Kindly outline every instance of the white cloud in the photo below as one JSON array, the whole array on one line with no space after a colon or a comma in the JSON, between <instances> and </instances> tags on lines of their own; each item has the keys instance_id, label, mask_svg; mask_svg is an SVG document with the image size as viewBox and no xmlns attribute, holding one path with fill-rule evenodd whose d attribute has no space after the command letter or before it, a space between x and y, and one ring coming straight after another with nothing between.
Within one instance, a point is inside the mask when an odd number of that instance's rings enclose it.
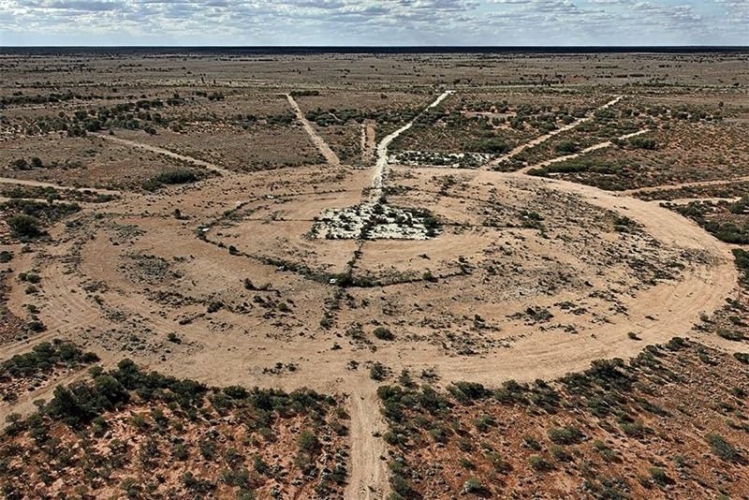
<instances>
[{"instance_id":1,"label":"white cloud","mask_svg":"<svg viewBox=\"0 0 749 500\"><path fill-rule=\"evenodd\" d=\"M749 0L681 0L681 4L661 0L206 0L0 0L0 45L47 44L75 44L278 45L610 45L675 45L680 44L749 45L746 29L749 20Z\"/></svg>"}]
</instances>

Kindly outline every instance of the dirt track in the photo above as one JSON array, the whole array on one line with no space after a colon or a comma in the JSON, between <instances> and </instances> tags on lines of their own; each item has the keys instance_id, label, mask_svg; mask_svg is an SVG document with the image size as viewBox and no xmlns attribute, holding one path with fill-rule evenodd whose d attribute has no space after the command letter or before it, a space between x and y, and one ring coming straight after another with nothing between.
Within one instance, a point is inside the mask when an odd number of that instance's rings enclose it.
<instances>
[{"instance_id":1,"label":"dirt track","mask_svg":"<svg viewBox=\"0 0 749 500\"><path fill-rule=\"evenodd\" d=\"M0 183L35 187L52 188L62 190L87 191L104 195L118 195L119 191L106 189L90 188L82 188L71 186L66 186L38 181L0 177Z\"/></svg>"},{"instance_id":2,"label":"dirt track","mask_svg":"<svg viewBox=\"0 0 749 500\"><path fill-rule=\"evenodd\" d=\"M365 394L355 393L350 395L351 435L357 437L351 441L351 455L357 466L352 468L350 478L345 493L346 498L357 499L377 499L386 497L388 489L388 483L386 461L380 458L386 456L386 448L381 437L375 437L376 433L383 434L386 430L386 425L379 411L376 410L379 405L378 396L371 391Z\"/></svg>"},{"instance_id":3,"label":"dirt track","mask_svg":"<svg viewBox=\"0 0 749 500\"><path fill-rule=\"evenodd\" d=\"M151 152L196 165L218 173L222 175L233 175L231 172L215 164L191 157L183 155L158 147L105 134L92 133L91 135L123 145Z\"/></svg>"},{"instance_id":4,"label":"dirt track","mask_svg":"<svg viewBox=\"0 0 749 500\"><path fill-rule=\"evenodd\" d=\"M689 182L655 186L619 191L618 193L623 196L629 196L640 193L644 193L665 190L675 190L680 188L693 187L714 186L726 184L745 182L749 182L749 176L748 176L727 180L719 179L721 180L699 181Z\"/></svg>"},{"instance_id":5,"label":"dirt track","mask_svg":"<svg viewBox=\"0 0 749 500\"><path fill-rule=\"evenodd\" d=\"M525 167L517 171L517 173L526 174L533 169L545 167L552 164L574 159L580 156L591 152L613 146L612 141L606 141L604 142L593 145L573 154L557 157ZM644 129L636 132L618 137L618 140L624 140L644 134L650 131L649 129Z\"/></svg>"},{"instance_id":6,"label":"dirt track","mask_svg":"<svg viewBox=\"0 0 749 500\"><path fill-rule=\"evenodd\" d=\"M371 160L374 155L376 147L376 132L374 123L366 121L362 125L361 147L362 155L362 161L367 162Z\"/></svg>"},{"instance_id":7,"label":"dirt track","mask_svg":"<svg viewBox=\"0 0 749 500\"><path fill-rule=\"evenodd\" d=\"M388 157L388 148L390 144L394 140L412 127L416 119L415 119L382 139L377 147L377 160L372 178L371 186L370 201L374 201L380 198L387 173ZM437 106L445 99L455 92L453 91L445 91L432 102L426 109L428 110Z\"/></svg>"},{"instance_id":8,"label":"dirt track","mask_svg":"<svg viewBox=\"0 0 749 500\"><path fill-rule=\"evenodd\" d=\"M514 148L508 153L494 159L486 164L484 167L490 167L512 158L526 149L539 145L559 134L573 129L584 123L589 121L594 117L592 112L589 115L552 131L520 145ZM618 103L624 96L619 96L596 109L596 111L606 109Z\"/></svg>"},{"instance_id":9,"label":"dirt track","mask_svg":"<svg viewBox=\"0 0 749 500\"><path fill-rule=\"evenodd\" d=\"M315 146L324 157L329 165L339 167L341 163L337 156L322 137L317 133L311 123L306 118L303 112L293 97L289 94L286 95L289 104L293 109L299 122L300 122L307 133L310 137Z\"/></svg>"}]
</instances>

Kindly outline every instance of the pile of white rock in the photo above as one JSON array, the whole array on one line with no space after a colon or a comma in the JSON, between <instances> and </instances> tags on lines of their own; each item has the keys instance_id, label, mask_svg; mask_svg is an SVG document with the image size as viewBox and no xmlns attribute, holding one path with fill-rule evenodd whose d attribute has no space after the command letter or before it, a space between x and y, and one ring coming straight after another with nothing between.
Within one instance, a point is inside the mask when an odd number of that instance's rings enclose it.
<instances>
[{"instance_id":1,"label":"pile of white rock","mask_svg":"<svg viewBox=\"0 0 749 500\"><path fill-rule=\"evenodd\" d=\"M428 211L390 206L382 203L377 202L358 205L341 209L326 209L316 221L309 233L310 238L323 239L365 239L370 240L385 239L426 240L439 235L439 222Z\"/></svg>"}]
</instances>

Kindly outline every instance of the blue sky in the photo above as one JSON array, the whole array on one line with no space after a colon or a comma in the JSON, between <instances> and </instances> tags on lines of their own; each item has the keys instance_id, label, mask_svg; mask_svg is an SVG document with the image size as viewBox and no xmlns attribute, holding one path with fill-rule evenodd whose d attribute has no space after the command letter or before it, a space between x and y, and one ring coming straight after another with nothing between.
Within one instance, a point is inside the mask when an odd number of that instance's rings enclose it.
<instances>
[{"instance_id":1,"label":"blue sky","mask_svg":"<svg viewBox=\"0 0 749 500\"><path fill-rule=\"evenodd\" d=\"M0 46L29 45L393 45L749 45L749 0L358 0L0 0Z\"/></svg>"}]
</instances>

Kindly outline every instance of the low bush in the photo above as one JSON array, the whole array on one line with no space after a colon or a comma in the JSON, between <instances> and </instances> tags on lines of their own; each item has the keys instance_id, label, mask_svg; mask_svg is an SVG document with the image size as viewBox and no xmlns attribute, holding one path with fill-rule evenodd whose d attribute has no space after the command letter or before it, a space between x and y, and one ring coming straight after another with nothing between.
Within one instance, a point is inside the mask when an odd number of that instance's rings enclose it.
<instances>
[{"instance_id":1,"label":"low bush","mask_svg":"<svg viewBox=\"0 0 749 500\"><path fill-rule=\"evenodd\" d=\"M7 222L12 234L16 237L21 238L35 238L41 236L46 233L41 228L41 223L39 219L30 215L20 214L9 217Z\"/></svg>"},{"instance_id":2,"label":"low bush","mask_svg":"<svg viewBox=\"0 0 749 500\"><path fill-rule=\"evenodd\" d=\"M547 460L543 457L535 455L530 457L529 457L528 461L531 468L536 471L541 472L548 471L553 469L553 465Z\"/></svg>"},{"instance_id":3,"label":"low bush","mask_svg":"<svg viewBox=\"0 0 749 500\"><path fill-rule=\"evenodd\" d=\"M579 429L569 426L562 428L553 428L548 431L548 436L553 443L561 445L570 445L580 443L584 438L583 434Z\"/></svg>"},{"instance_id":4,"label":"low bush","mask_svg":"<svg viewBox=\"0 0 749 500\"><path fill-rule=\"evenodd\" d=\"M96 354L89 352L85 353L72 343L56 340L52 342L45 342L35 345L29 353L14 356L0 365L0 380L21 377L28 377L48 372L56 366L72 367L96 362L100 359Z\"/></svg>"},{"instance_id":5,"label":"low bush","mask_svg":"<svg viewBox=\"0 0 749 500\"><path fill-rule=\"evenodd\" d=\"M395 339L395 335L386 327L381 326L374 329L373 333L375 337L381 340L390 341Z\"/></svg>"},{"instance_id":6,"label":"low bush","mask_svg":"<svg viewBox=\"0 0 749 500\"><path fill-rule=\"evenodd\" d=\"M705 435L705 439L708 443L712 452L724 461L738 461L742 458L740 453L734 446L729 443L721 436L718 434L713 433Z\"/></svg>"},{"instance_id":7,"label":"low bush","mask_svg":"<svg viewBox=\"0 0 749 500\"><path fill-rule=\"evenodd\" d=\"M191 169L175 169L173 170L165 171L149 179L142 184L142 188L148 191L155 191L167 185L173 185L193 183L198 181L205 177L205 174L200 174L196 171Z\"/></svg>"},{"instance_id":8,"label":"low bush","mask_svg":"<svg viewBox=\"0 0 749 500\"><path fill-rule=\"evenodd\" d=\"M733 341L741 341L746 338L743 332L736 330L718 329L717 334L722 338Z\"/></svg>"},{"instance_id":9,"label":"low bush","mask_svg":"<svg viewBox=\"0 0 749 500\"><path fill-rule=\"evenodd\" d=\"M734 358L738 360L740 362L744 364L749 364L749 354L747 353L736 352L735 354L734 352Z\"/></svg>"},{"instance_id":10,"label":"low bush","mask_svg":"<svg viewBox=\"0 0 749 500\"><path fill-rule=\"evenodd\" d=\"M373 380L380 381L384 380L387 376L387 369L382 363L377 362L372 365L370 372L370 376Z\"/></svg>"}]
</instances>

